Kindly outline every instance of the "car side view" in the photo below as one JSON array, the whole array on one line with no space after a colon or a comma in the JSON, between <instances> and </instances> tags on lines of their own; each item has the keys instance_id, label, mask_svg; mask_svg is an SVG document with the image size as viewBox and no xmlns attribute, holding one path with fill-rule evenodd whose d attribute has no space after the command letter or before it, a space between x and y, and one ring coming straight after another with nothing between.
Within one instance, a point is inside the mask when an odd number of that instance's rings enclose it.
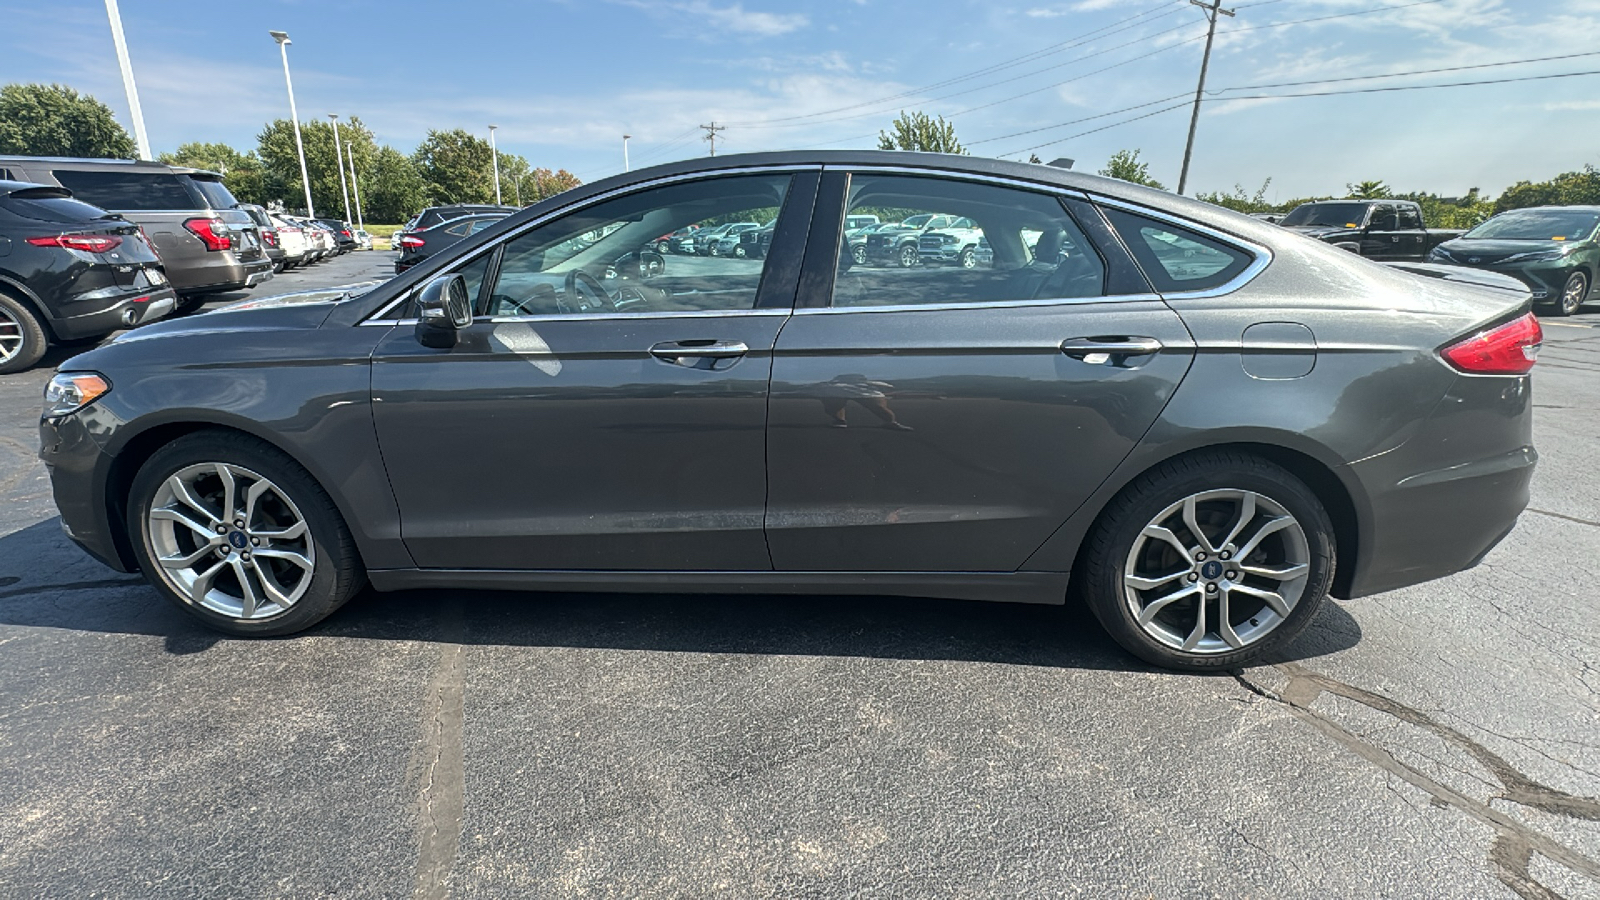
<instances>
[{"instance_id":1,"label":"car side view","mask_svg":"<svg viewBox=\"0 0 1600 900\"><path fill-rule=\"evenodd\" d=\"M1211 671L1259 659L1295 638L1330 595L1353 599L1469 569L1510 532L1526 503L1533 469L1531 371L1542 336L1524 285L1494 273L1412 263L1408 272L1198 201L1059 168L938 154L812 151L713 157L635 171L568 191L465 237L382 285L256 300L138 330L64 363L47 391L40 438L65 529L87 552L118 571L140 571L170 601L213 627L235 635L286 635L320 622L361 587L877 594L1087 605L1121 646L1158 666ZM968 219L981 232L982 266L861 266L848 248L847 217L890 210ZM776 221L764 258L715 255L660 266L659 239L699 224Z\"/></svg>"}]
</instances>

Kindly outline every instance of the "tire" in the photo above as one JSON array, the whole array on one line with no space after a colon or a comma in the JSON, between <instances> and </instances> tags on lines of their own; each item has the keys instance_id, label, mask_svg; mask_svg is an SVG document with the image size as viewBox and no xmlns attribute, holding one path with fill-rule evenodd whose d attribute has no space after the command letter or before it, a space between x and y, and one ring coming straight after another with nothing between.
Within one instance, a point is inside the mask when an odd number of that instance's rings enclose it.
<instances>
[{"instance_id":1,"label":"tire","mask_svg":"<svg viewBox=\"0 0 1600 900\"><path fill-rule=\"evenodd\" d=\"M1156 666L1187 671L1216 671L1250 664L1293 640L1315 616L1326 598L1335 568L1334 530L1325 509L1312 490L1288 471L1261 458L1237 452L1221 451L1195 454L1163 463L1132 482L1107 506L1080 551L1073 586L1111 636L1129 652ZM1207 543L1203 545L1186 523L1191 513ZM1225 632L1219 624L1221 605L1229 605L1229 626ZM1163 527L1183 549L1151 532ZM1258 536L1285 516L1291 521ZM1242 560L1231 558L1235 549L1251 554ZM1245 510L1253 510L1250 518L1240 521ZM1203 612L1206 628L1196 627Z\"/></svg>"},{"instance_id":2,"label":"tire","mask_svg":"<svg viewBox=\"0 0 1600 900\"><path fill-rule=\"evenodd\" d=\"M976 267L975 253L973 249L968 248L962 250L959 255L958 260L960 267L964 269L971 269Z\"/></svg>"},{"instance_id":3,"label":"tire","mask_svg":"<svg viewBox=\"0 0 1600 900\"><path fill-rule=\"evenodd\" d=\"M23 371L38 363L48 349L49 340L42 324L30 308L8 294L0 293L0 375Z\"/></svg>"},{"instance_id":4,"label":"tire","mask_svg":"<svg viewBox=\"0 0 1600 900\"><path fill-rule=\"evenodd\" d=\"M733 251L733 256L742 259L747 258L747 252L742 244L735 247Z\"/></svg>"},{"instance_id":5,"label":"tire","mask_svg":"<svg viewBox=\"0 0 1600 900\"><path fill-rule=\"evenodd\" d=\"M1557 297L1552 312L1558 316L1569 316L1579 311L1588 294L1589 284L1587 275L1581 271L1575 271L1569 277L1564 284L1561 295Z\"/></svg>"},{"instance_id":6,"label":"tire","mask_svg":"<svg viewBox=\"0 0 1600 900\"><path fill-rule=\"evenodd\" d=\"M186 314L199 309L205 303L207 299L205 295L180 295L175 303L174 314Z\"/></svg>"},{"instance_id":7,"label":"tire","mask_svg":"<svg viewBox=\"0 0 1600 900\"><path fill-rule=\"evenodd\" d=\"M865 244L851 245L850 252L855 265L865 265L868 261L866 248Z\"/></svg>"},{"instance_id":8,"label":"tire","mask_svg":"<svg viewBox=\"0 0 1600 900\"><path fill-rule=\"evenodd\" d=\"M305 470L278 450L248 435L206 430L181 437L152 454L135 476L129 496L127 529L143 574L169 601L213 629L236 636L261 637L290 634L312 626L335 611L365 584L365 574L349 530L329 497ZM234 484L233 508L223 521L226 470ZM263 566L267 550L275 551Z\"/></svg>"},{"instance_id":9,"label":"tire","mask_svg":"<svg viewBox=\"0 0 1600 900\"><path fill-rule=\"evenodd\" d=\"M670 250L668 241L661 241L656 244L656 252L660 254L664 255Z\"/></svg>"},{"instance_id":10,"label":"tire","mask_svg":"<svg viewBox=\"0 0 1600 900\"><path fill-rule=\"evenodd\" d=\"M899 265L903 268L908 268L915 267L920 260L920 254L916 246L907 244L900 249L897 256Z\"/></svg>"}]
</instances>

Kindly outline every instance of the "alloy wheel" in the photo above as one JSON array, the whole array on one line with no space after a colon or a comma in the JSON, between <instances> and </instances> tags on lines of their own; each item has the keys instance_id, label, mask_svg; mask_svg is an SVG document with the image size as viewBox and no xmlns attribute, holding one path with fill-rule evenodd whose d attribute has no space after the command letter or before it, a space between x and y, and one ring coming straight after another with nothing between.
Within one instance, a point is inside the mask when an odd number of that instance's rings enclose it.
<instances>
[{"instance_id":1,"label":"alloy wheel","mask_svg":"<svg viewBox=\"0 0 1600 900\"><path fill-rule=\"evenodd\" d=\"M25 333L22 323L13 317L4 307L0 307L0 363L8 362L17 356L21 351L25 342Z\"/></svg>"},{"instance_id":2,"label":"alloy wheel","mask_svg":"<svg viewBox=\"0 0 1600 900\"><path fill-rule=\"evenodd\" d=\"M1587 281L1582 273L1574 273L1568 280L1564 288L1561 300L1562 313L1567 314L1575 313L1581 308L1587 292Z\"/></svg>"},{"instance_id":3,"label":"alloy wheel","mask_svg":"<svg viewBox=\"0 0 1600 900\"><path fill-rule=\"evenodd\" d=\"M1263 640L1288 619L1306 592L1311 560L1305 529L1285 507L1261 493L1239 489L1219 489L1194 494L1168 506L1145 526L1132 545L1123 570L1123 598L1139 629L1169 648L1201 656L1234 652Z\"/></svg>"},{"instance_id":4,"label":"alloy wheel","mask_svg":"<svg viewBox=\"0 0 1600 900\"><path fill-rule=\"evenodd\" d=\"M285 613L304 595L311 583L316 557L307 522L291 498L268 479L244 467L220 462L206 462L187 466L168 477L155 492L146 521L154 558L166 583L193 604L237 620L267 619Z\"/></svg>"},{"instance_id":5,"label":"alloy wheel","mask_svg":"<svg viewBox=\"0 0 1600 900\"><path fill-rule=\"evenodd\" d=\"M903 247L900 253L900 262L901 266L907 268L914 267L919 260L919 254L917 248L911 246Z\"/></svg>"}]
</instances>

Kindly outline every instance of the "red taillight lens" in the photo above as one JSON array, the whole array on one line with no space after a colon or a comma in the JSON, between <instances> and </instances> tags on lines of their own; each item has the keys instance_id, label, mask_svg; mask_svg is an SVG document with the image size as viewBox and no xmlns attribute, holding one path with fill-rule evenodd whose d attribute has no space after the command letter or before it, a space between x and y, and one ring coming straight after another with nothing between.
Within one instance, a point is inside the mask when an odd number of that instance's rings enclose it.
<instances>
[{"instance_id":1,"label":"red taillight lens","mask_svg":"<svg viewBox=\"0 0 1600 900\"><path fill-rule=\"evenodd\" d=\"M195 218L184 221L184 227L202 240L208 251L227 250L231 248L231 237L225 224L218 220L206 218Z\"/></svg>"},{"instance_id":2,"label":"red taillight lens","mask_svg":"<svg viewBox=\"0 0 1600 900\"><path fill-rule=\"evenodd\" d=\"M276 230L270 229L264 229L260 232L264 245L275 248L278 244L278 234Z\"/></svg>"},{"instance_id":3,"label":"red taillight lens","mask_svg":"<svg viewBox=\"0 0 1600 900\"><path fill-rule=\"evenodd\" d=\"M120 246L122 237L115 235L68 235L36 237L26 239L30 245L45 247L58 247L96 253L106 252Z\"/></svg>"},{"instance_id":4,"label":"red taillight lens","mask_svg":"<svg viewBox=\"0 0 1600 900\"><path fill-rule=\"evenodd\" d=\"M1542 328L1534 314L1528 313L1522 317L1502 325L1471 336L1444 349L1441 355L1455 368L1470 374L1511 375L1527 374L1533 367L1542 342Z\"/></svg>"},{"instance_id":5,"label":"red taillight lens","mask_svg":"<svg viewBox=\"0 0 1600 900\"><path fill-rule=\"evenodd\" d=\"M416 236L406 235L400 238L399 243L401 247L414 249L419 248L425 245L425 240Z\"/></svg>"},{"instance_id":6,"label":"red taillight lens","mask_svg":"<svg viewBox=\"0 0 1600 900\"><path fill-rule=\"evenodd\" d=\"M341 234L347 237L351 237L351 232L346 229L345 230L341 230Z\"/></svg>"}]
</instances>

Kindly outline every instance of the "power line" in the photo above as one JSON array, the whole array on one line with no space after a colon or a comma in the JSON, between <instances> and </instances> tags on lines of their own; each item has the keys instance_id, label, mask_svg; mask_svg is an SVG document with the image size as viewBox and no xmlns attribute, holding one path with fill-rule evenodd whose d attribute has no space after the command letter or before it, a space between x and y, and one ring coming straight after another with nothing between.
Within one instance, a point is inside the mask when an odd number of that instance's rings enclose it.
<instances>
[{"instance_id":1,"label":"power line","mask_svg":"<svg viewBox=\"0 0 1600 900\"><path fill-rule=\"evenodd\" d=\"M1447 0L1416 0L1412 2L1315 17L1227 29L1223 34L1233 34L1262 29L1276 28L1357 16L1439 3Z\"/></svg>"},{"instance_id":2,"label":"power line","mask_svg":"<svg viewBox=\"0 0 1600 900\"><path fill-rule=\"evenodd\" d=\"M1555 61L1595 56L1600 55L1600 50L1564 55L1449 67L1394 73L1344 77L1340 78L1236 86L1206 93L1216 95L1229 91L1246 90L1260 90L1289 87L1425 75Z\"/></svg>"},{"instance_id":3,"label":"power line","mask_svg":"<svg viewBox=\"0 0 1600 900\"><path fill-rule=\"evenodd\" d=\"M1135 105L1090 116L1026 130L969 142L966 146L974 146L999 140L1026 135L1096 120L1125 113L1189 96L1187 91L1182 93Z\"/></svg>"},{"instance_id":4,"label":"power line","mask_svg":"<svg viewBox=\"0 0 1600 900\"><path fill-rule=\"evenodd\" d=\"M1002 156L1017 155L1103 131L1118 127L1186 107L1188 103L1187 98L1185 101L1172 105L1122 121L1113 123L1065 137L1002 154Z\"/></svg>"},{"instance_id":5,"label":"power line","mask_svg":"<svg viewBox=\"0 0 1600 900\"><path fill-rule=\"evenodd\" d=\"M1297 93L1254 95L1220 98L1222 102L1249 100L1276 99L1391 92L1500 84L1558 79L1594 75L1600 75L1600 70L1585 71L1509 78L1421 85L1408 85Z\"/></svg>"}]
</instances>

